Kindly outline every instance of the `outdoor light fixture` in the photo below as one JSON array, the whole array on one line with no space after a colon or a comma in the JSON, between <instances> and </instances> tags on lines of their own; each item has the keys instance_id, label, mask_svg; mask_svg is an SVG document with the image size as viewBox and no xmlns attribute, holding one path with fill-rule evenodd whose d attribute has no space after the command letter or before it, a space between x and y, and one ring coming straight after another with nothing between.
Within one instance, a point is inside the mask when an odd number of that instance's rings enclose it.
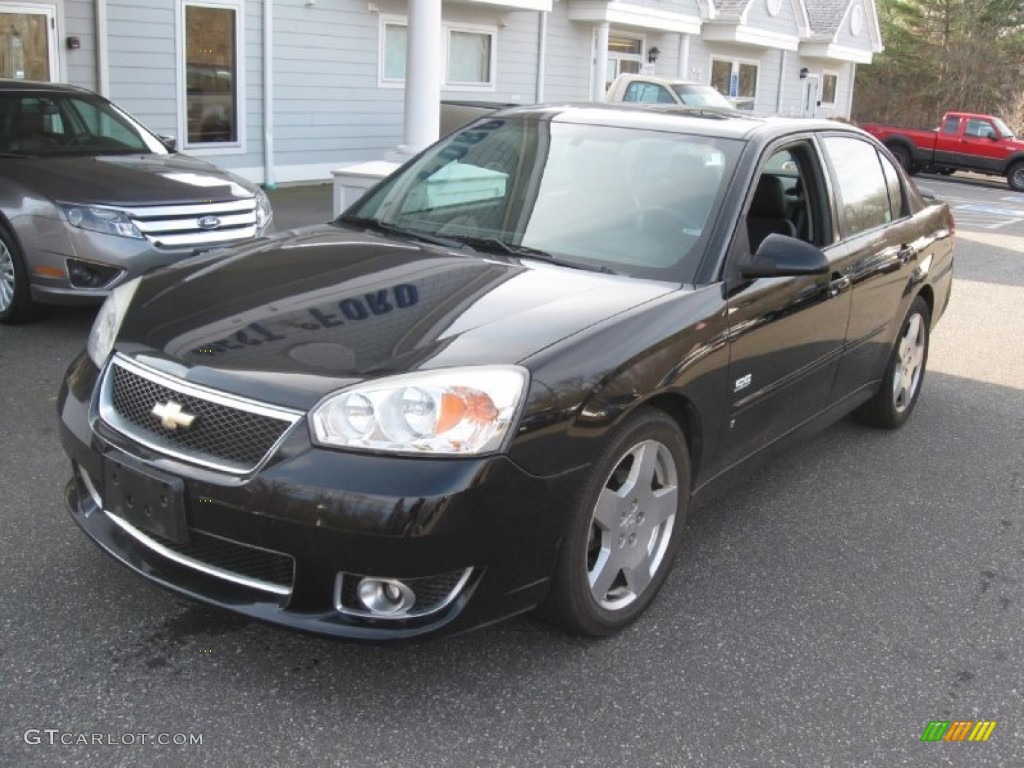
<instances>
[{"instance_id":1,"label":"outdoor light fixture","mask_svg":"<svg viewBox=\"0 0 1024 768\"><path fill-rule=\"evenodd\" d=\"M661 52L659 48L653 45L648 51L648 63L655 63L657 60Z\"/></svg>"},{"instance_id":2,"label":"outdoor light fixture","mask_svg":"<svg viewBox=\"0 0 1024 768\"><path fill-rule=\"evenodd\" d=\"M806 79L809 74L809 69L805 67L800 69L799 73L799 77L801 80Z\"/></svg>"}]
</instances>

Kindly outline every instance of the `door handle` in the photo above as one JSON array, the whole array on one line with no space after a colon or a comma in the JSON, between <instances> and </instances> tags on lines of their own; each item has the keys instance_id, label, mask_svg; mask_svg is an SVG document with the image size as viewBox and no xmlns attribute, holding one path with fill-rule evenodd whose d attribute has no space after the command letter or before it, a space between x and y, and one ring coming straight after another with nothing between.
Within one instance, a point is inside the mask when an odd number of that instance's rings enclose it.
<instances>
[{"instance_id":1,"label":"door handle","mask_svg":"<svg viewBox=\"0 0 1024 768\"><path fill-rule=\"evenodd\" d=\"M852 284L852 280L847 276L843 276L831 280L828 285L828 293L831 298L835 298L850 287Z\"/></svg>"},{"instance_id":2,"label":"door handle","mask_svg":"<svg viewBox=\"0 0 1024 768\"><path fill-rule=\"evenodd\" d=\"M906 264L918 255L918 250L912 246L908 245L904 245L897 251L897 257L900 263L905 265Z\"/></svg>"}]
</instances>

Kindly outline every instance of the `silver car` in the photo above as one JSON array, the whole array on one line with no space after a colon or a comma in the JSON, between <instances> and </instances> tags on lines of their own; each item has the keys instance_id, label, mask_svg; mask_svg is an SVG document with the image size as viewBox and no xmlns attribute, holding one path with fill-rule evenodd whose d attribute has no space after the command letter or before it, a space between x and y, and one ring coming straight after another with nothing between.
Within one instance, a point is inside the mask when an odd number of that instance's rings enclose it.
<instances>
[{"instance_id":1,"label":"silver car","mask_svg":"<svg viewBox=\"0 0 1024 768\"><path fill-rule=\"evenodd\" d=\"M255 185L205 162L176 152L170 139L157 137L112 103L88 90L66 85L0 80L0 322L9 323L24 319L34 303L71 304L98 302L115 286L145 272L206 250L259 236L271 225L272 210L265 194Z\"/></svg>"}]
</instances>

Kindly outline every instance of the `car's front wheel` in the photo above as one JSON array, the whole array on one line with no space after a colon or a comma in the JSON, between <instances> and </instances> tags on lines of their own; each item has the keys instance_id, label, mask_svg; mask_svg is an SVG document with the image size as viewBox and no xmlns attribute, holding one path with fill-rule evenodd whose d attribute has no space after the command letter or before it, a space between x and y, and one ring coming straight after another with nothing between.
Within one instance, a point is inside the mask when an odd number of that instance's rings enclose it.
<instances>
[{"instance_id":1,"label":"car's front wheel","mask_svg":"<svg viewBox=\"0 0 1024 768\"><path fill-rule=\"evenodd\" d=\"M30 291L26 272L15 241L3 224L0 224L0 323L11 324L25 319L30 309Z\"/></svg>"},{"instance_id":2,"label":"car's front wheel","mask_svg":"<svg viewBox=\"0 0 1024 768\"><path fill-rule=\"evenodd\" d=\"M919 296L914 299L903 323L890 357L881 386L873 398L860 407L854 414L861 421L869 425L892 429L899 427L909 419L919 397L926 369L929 343L930 314L927 303Z\"/></svg>"},{"instance_id":3,"label":"car's front wheel","mask_svg":"<svg viewBox=\"0 0 1024 768\"><path fill-rule=\"evenodd\" d=\"M540 613L573 633L594 636L607 635L629 624L645 610L666 578L682 536L690 498L690 465L685 438L674 421L660 410L644 409L616 430L608 440L572 510L552 581L550 595Z\"/></svg>"}]
</instances>

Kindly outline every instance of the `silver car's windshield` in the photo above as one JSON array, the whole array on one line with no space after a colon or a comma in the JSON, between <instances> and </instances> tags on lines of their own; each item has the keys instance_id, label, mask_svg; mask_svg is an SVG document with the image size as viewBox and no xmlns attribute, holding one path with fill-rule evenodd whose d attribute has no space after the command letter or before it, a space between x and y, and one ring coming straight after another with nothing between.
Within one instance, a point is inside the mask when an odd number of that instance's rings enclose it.
<instances>
[{"instance_id":1,"label":"silver car's windshield","mask_svg":"<svg viewBox=\"0 0 1024 768\"><path fill-rule=\"evenodd\" d=\"M722 191L742 146L738 141L703 136L611 126L496 118L477 123L437 144L343 216L341 222L374 222L393 231L420 234L527 257L549 256L566 263L641 277L677 279L683 260L696 259Z\"/></svg>"},{"instance_id":2,"label":"silver car's windshield","mask_svg":"<svg viewBox=\"0 0 1024 768\"><path fill-rule=\"evenodd\" d=\"M0 93L0 153L40 156L60 155L135 154L168 154L168 150L161 141L120 109L103 99L85 94L66 94L51 92L17 92Z\"/></svg>"}]
</instances>

